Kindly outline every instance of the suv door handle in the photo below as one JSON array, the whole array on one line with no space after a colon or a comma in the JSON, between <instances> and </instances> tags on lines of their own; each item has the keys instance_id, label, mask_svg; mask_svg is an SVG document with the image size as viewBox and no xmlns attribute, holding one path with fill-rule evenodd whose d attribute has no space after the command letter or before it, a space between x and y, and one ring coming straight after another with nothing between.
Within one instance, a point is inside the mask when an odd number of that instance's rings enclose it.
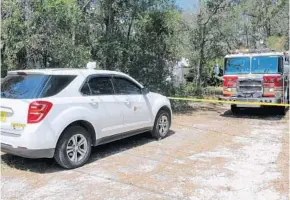
<instances>
[{"instance_id":1,"label":"suv door handle","mask_svg":"<svg viewBox=\"0 0 290 200\"><path fill-rule=\"evenodd\" d=\"M125 104L129 105L130 103L129 99L125 99L124 103L125 101Z\"/></svg>"},{"instance_id":2,"label":"suv door handle","mask_svg":"<svg viewBox=\"0 0 290 200\"><path fill-rule=\"evenodd\" d=\"M92 105L96 105L97 103L98 102L93 99L91 99L91 103Z\"/></svg>"}]
</instances>

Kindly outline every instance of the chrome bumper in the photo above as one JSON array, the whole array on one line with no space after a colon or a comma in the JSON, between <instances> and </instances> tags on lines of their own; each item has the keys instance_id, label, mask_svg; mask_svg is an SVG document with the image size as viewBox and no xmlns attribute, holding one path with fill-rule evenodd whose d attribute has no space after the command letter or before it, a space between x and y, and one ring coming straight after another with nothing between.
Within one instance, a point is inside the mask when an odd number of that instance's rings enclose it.
<instances>
[{"instance_id":1,"label":"chrome bumper","mask_svg":"<svg viewBox=\"0 0 290 200\"><path fill-rule=\"evenodd\" d=\"M281 99L278 99L274 97L273 98L271 97L252 98L234 97L229 97L221 96L220 95L219 100L229 101L234 103L231 104L234 104L238 106L239 107L262 107L262 105L258 105L236 104L235 102L246 102L269 103L281 103Z\"/></svg>"}]
</instances>

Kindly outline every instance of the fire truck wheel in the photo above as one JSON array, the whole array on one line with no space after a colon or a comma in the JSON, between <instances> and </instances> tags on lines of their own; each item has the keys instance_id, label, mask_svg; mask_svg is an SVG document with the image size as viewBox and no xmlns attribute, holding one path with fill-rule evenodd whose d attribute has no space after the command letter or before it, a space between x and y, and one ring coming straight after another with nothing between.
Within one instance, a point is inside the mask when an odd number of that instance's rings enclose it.
<instances>
[{"instance_id":1,"label":"fire truck wheel","mask_svg":"<svg viewBox=\"0 0 290 200\"><path fill-rule=\"evenodd\" d=\"M239 108L235 105L231 105L231 111L234 115L235 114L239 112Z\"/></svg>"},{"instance_id":2,"label":"fire truck wheel","mask_svg":"<svg viewBox=\"0 0 290 200\"><path fill-rule=\"evenodd\" d=\"M276 109L278 109L278 112L279 114L284 116L286 114L287 110L285 106L280 106Z\"/></svg>"}]
</instances>

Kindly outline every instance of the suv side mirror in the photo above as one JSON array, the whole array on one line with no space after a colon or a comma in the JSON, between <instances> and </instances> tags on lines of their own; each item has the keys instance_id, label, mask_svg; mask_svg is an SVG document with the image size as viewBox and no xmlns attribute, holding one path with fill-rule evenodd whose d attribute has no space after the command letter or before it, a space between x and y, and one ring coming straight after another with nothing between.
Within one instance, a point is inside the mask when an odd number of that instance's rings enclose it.
<instances>
[{"instance_id":1,"label":"suv side mirror","mask_svg":"<svg viewBox=\"0 0 290 200\"><path fill-rule=\"evenodd\" d=\"M141 89L142 93L143 95L144 93L144 95L149 93L149 89L145 87L144 87Z\"/></svg>"}]
</instances>

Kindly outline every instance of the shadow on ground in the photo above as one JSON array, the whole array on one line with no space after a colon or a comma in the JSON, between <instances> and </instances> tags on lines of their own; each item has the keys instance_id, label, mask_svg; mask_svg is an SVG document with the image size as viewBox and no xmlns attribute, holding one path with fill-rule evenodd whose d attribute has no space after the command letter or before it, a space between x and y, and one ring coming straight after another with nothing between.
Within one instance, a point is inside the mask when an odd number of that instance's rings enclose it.
<instances>
[{"instance_id":1,"label":"shadow on ground","mask_svg":"<svg viewBox=\"0 0 290 200\"><path fill-rule=\"evenodd\" d=\"M203 111L221 112L224 109L220 106L222 106L222 104L216 103L192 103L185 106L180 107L177 109L173 110L174 114L190 114L194 112Z\"/></svg>"},{"instance_id":2,"label":"shadow on ground","mask_svg":"<svg viewBox=\"0 0 290 200\"><path fill-rule=\"evenodd\" d=\"M130 137L120 140L106 144L95 147L93 147L91 157L87 164L94 162L121 152L140 146L145 145L156 140L151 137L150 133L146 132L146 133L141 134ZM32 159L24 158L7 154L3 154L1 157L2 164L1 169L2 171L3 166L7 165L9 167L15 168L19 170L35 172L36 173L51 173L66 170L61 167L52 159ZM167 138L176 133L174 131L170 131Z\"/></svg>"},{"instance_id":3,"label":"shadow on ground","mask_svg":"<svg viewBox=\"0 0 290 200\"><path fill-rule=\"evenodd\" d=\"M191 103L187 105L182 107L182 109L173 111L176 114L189 114L189 115L195 112L213 112L220 113L220 116L224 117L235 118L243 118L256 119L258 118L266 120L280 120L286 116L284 116L280 114L279 113L276 106L269 107L255 108L240 108L240 110L236 113L232 113L228 108L231 106L224 105L220 103ZM287 112L289 112L289 108L288 107Z\"/></svg>"},{"instance_id":4,"label":"shadow on ground","mask_svg":"<svg viewBox=\"0 0 290 200\"><path fill-rule=\"evenodd\" d=\"M228 110L220 115L220 116L224 117L237 118L244 118L255 119L259 118L265 120L280 120L286 116L284 116L279 114L277 111L276 107L269 107L265 108L244 108L240 109L237 113L234 114L230 111L232 110ZM289 112L289 110L286 111Z\"/></svg>"}]
</instances>

